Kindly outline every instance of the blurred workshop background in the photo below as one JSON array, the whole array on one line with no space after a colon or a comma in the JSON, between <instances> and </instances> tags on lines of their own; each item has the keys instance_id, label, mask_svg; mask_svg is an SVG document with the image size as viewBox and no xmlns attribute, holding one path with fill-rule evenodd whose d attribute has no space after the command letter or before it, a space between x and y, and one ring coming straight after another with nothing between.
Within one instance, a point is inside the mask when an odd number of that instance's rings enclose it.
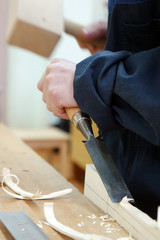
<instances>
[{"instance_id":1,"label":"blurred workshop background","mask_svg":"<svg viewBox=\"0 0 160 240\"><path fill-rule=\"evenodd\" d=\"M34 53L15 46L7 45L6 40L6 32L8 17L9 0L0 0L0 121L10 128L15 130L20 128L27 129L43 129L49 126L53 126L59 123L60 119L55 117L47 110L45 105L42 100L42 95L37 89L37 84L48 63L55 57L61 57L77 63L90 55L89 50L82 50L77 43L74 37L70 36L65 33L62 36L56 47L49 58L42 57ZM107 11L106 0L63 0L64 17L81 24L86 25L97 19L106 18ZM79 163L80 168L84 169L84 165ZM24 131L20 136L23 140ZM79 153L75 152L78 156Z\"/></svg>"}]
</instances>

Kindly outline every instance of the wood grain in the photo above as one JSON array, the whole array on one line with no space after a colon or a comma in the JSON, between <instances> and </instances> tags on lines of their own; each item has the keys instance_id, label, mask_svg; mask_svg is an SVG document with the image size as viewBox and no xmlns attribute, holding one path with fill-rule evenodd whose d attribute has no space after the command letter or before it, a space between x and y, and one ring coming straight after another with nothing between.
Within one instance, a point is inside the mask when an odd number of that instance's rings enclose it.
<instances>
[{"instance_id":1,"label":"wood grain","mask_svg":"<svg viewBox=\"0 0 160 240\"><path fill-rule=\"evenodd\" d=\"M115 220L129 232L130 232L135 239L140 240L159 240L160 238L160 229L157 222L141 211L137 208L131 205L129 202L113 203L112 202L107 192L101 179L94 166L88 163L87 167L85 179L85 190L84 192L85 196L98 206L108 214L112 216Z\"/></svg>"},{"instance_id":2,"label":"wood grain","mask_svg":"<svg viewBox=\"0 0 160 240\"><path fill-rule=\"evenodd\" d=\"M0 124L0 170L4 167L9 167L12 173L17 175L20 181L20 187L27 191L34 192L41 190L45 194L51 192L68 188L74 188L72 193L58 199L46 201L46 200L33 201L23 200L16 200L9 196L0 187L0 211L25 211L36 224L41 224L42 228L40 229L51 239L58 240L69 239L40 222L44 219L43 206L45 202L54 202L55 208L55 215L57 219L65 225L73 228L78 231L81 231L85 233L93 233L103 235L110 237L114 240L118 238L128 236L127 232L122 228L116 232L106 233L105 223L102 227L100 217L105 213L88 200L84 196L53 168L40 157L19 139L14 136L7 128ZM0 240L7 240L6 233L0 228ZM85 226L81 227L77 224L83 222ZM115 223L115 228L119 229L118 223ZM93 214L96 215L94 219L92 218Z\"/></svg>"}]
</instances>

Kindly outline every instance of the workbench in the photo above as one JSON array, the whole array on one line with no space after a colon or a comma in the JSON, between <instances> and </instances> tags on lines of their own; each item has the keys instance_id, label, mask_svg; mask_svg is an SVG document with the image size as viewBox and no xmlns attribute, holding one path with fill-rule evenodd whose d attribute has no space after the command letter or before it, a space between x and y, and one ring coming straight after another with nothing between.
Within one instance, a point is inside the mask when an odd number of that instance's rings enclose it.
<instances>
[{"instance_id":1,"label":"workbench","mask_svg":"<svg viewBox=\"0 0 160 240\"><path fill-rule=\"evenodd\" d=\"M4 126L0 123L0 169L6 167L10 169L11 173L15 174L20 180L19 186L25 190L31 192L35 192L39 189L44 194L68 188L72 188L73 189L72 193L53 200L21 200L15 199L5 193L1 186L0 189L0 211L23 211L39 226L41 222L41 230L52 240L57 240L70 239L64 236L42 223L45 219L43 211L44 202L54 202L55 215L58 221L78 231L86 233L93 233L107 236L114 240L123 237L128 237L128 233L115 222L111 221L110 225L114 231L106 231L106 223L102 223L99 217L105 215L105 213L97 207L83 195L70 183L62 176L50 165L45 161L28 146L19 139ZM13 239L9 233L0 222L0 240L9 240ZM0 180L2 180L2 176L0 173Z\"/></svg>"},{"instance_id":2,"label":"workbench","mask_svg":"<svg viewBox=\"0 0 160 240\"><path fill-rule=\"evenodd\" d=\"M33 149L43 158L52 165L52 156L56 148L59 151L58 156L58 169L57 169L64 177L68 179L73 177L73 174L72 165L70 161L69 154L69 149L70 135L66 132L59 129L55 127L46 127L42 128L10 128L11 131Z\"/></svg>"}]
</instances>

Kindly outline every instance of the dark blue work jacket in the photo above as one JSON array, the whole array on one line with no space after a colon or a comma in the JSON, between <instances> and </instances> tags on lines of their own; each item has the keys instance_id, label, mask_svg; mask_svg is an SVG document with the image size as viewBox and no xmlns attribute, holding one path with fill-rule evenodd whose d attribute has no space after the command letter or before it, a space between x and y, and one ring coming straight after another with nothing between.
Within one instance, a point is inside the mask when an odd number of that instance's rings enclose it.
<instances>
[{"instance_id":1,"label":"dark blue work jacket","mask_svg":"<svg viewBox=\"0 0 160 240\"><path fill-rule=\"evenodd\" d=\"M156 218L157 208L160 203L160 0L109 0L108 36L105 50L97 54L92 55L78 64L76 70L74 82L74 95L77 102L82 111L88 113L97 124L107 147L118 167L134 198L138 207L152 217Z\"/></svg>"}]
</instances>

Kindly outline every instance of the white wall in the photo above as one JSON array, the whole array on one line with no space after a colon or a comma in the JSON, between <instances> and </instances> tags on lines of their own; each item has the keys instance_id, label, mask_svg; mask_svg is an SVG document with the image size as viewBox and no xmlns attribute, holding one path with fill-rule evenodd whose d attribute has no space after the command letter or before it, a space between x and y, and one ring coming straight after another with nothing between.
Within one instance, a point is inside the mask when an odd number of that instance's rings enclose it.
<instances>
[{"instance_id":1,"label":"white wall","mask_svg":"<svg viewBox=\"0 0 160 240\"><path fill-rule=\"evenodd\" d=\"M0 121L1 121L5 122L6 108L6 91L5 93L6 85L6 70L7 58L6 60L7 52L6 54L7 48L5 38L6 29L7 21L7 14L6 14L8 10L8 1L6 0L0 0Z\"/></svg>"},{"instance_id":2,"label":"white wall","mask_svg":"<svg viewBox=\"0 0 160 240\"><path fill-rule=\"evenodd\" d=\"M55 57L61 57L73 61L77 63L86 57L90 55L88 51L80 49L77 43L74 38L64 34L63 35L56 48L52 54L50 59L46 59L30 52L11 46L8 47L8 66L7 97L7 125L10 127L42 127L48 124L56 123L59 119L54 117L47 109L41 98L41 93L37 89L37 83L45 69L50 60ZM70 19L83 24L87 24L92 22L93 18L103 15L102 10L104 8L99 8L95 7L100 4L100 0L64 0L64 16Z\"/></svg>"}]
</instances>

